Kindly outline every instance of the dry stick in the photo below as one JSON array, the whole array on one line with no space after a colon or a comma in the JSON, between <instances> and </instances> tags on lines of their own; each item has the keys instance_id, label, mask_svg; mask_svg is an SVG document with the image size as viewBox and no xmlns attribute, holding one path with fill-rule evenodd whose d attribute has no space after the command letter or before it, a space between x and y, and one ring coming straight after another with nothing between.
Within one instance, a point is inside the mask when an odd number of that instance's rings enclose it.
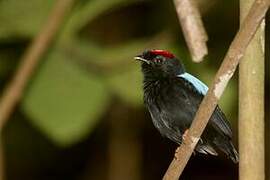
<instances>
[{"instance_id":1,"label":"dry stick","mask_svg":"<svg viewBox=\"0 0 270 180\"><path fill-rule=\"evenodd\" d=\"M269 0L256 0L252 6L240 29L236 35L216 75L213 83L212 83L197 112L185 139L180 147L176 150L175 157L171 163L166 173L163 178L163 180L177 180L180 176L184 169L195 147L215 108L217 103L234 72L249 43L253 37L256 31L264 17L268 8L270 3Z\"/></svg>"},{"instance_id":2,"label":"dry stick","mask_svg":"<svg viewBox=\"0 0 270 180\"><path fill-rule=\"evenodd\" d=\"M239 65L239 152L240 156L239 169L239 180L265 180L265 154L264 150L265 146L264 139L264 54L265 44L264 40L265 30L265 22L262 22L260 27L248 47L242 60ZM240 0L240 20L242 21L246 15L254 0Z\"/></svg>"},{"instance_id":3,"label":"dry stick","mask_svg":"<svg viewBox=\"0 0 270 180\"><path fill-rule=\"evenodd\" d=\"M208 39L207 34L204 28L202 20L198 9L196 6L195 2L192 0L174 0L174 2L178 16L182 29L183 33L193 60L193 61L198 62L202 61L204 56L207 55L208 51L207 47L206 42Z\"/></svg>"},{"instance_id":4,"label":"dry stick","mask_svg":"<svg viewBox=\"0 0 270 180\"><path fill-rule=\"evenodd\" d=\"M56 4L49 17L48 20L41 31L30 46L21 59L21 63L18 68L11 82L7 86L3 93L0 103L0 132L4 125L12 113L14 108L19 101L23 93L23 91L28 81L42 56L46 51L49 47L64 20L64 18L71 8L75 0L59 0Z\"/></svg>"}]
</instances>

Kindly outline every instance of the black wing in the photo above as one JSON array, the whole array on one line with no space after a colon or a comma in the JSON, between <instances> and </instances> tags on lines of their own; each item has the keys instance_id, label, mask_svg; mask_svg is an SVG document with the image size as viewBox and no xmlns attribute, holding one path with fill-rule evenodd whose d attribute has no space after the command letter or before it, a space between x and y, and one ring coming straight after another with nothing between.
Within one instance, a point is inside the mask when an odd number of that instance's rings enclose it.
<instances>
[{"instance_id":1,"label":"black wing","mask_svg":"<svg viewBox=\"0 0 270 180\"><path fill-rule=\"evenodd\" d=\"M205 84L198 79L193 76L189 74L187 75L189 76L179 76L179 80L180 78L185 84L185 88L186 86L188 90L194 94L193 96L200 96L200 98L193 99L192 97L188 97L191 98L190 102L192 103L196 103L196 104L198 107L207 91L205 93L205 88L203 92L202 89L197 89L198 87L207 87ZM232 132L231 127L224 114L218 105L215 110L210 119L209 124L217 131L231 138L232 136ZM196 99L200 99L199 103L198 101L197 103Z\"/></svg>"}]
</instances>

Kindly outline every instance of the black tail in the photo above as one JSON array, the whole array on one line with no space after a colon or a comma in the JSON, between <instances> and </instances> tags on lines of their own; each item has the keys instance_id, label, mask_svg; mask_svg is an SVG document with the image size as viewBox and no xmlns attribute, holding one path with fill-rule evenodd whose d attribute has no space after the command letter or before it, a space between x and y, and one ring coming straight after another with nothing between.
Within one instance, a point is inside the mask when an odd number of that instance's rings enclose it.
<instances>
[{"instance_id":1,"label":"black tail","mask_svg":"<svg viewBox=\"0 0 270 180\"><path fill-rule=\"evenodd\" d=\"M231 158L234 163L238 163L239 161L239 156L237 151L234 147L231 141L230 143L230 147L231 145L230 150L228 154L230 158Z\"/></svg>"},{"instance_id":2,"label":"black tail","mask_svg":"<svg viewBox=\"0 0 270 180\"><path fill-rule=\"evenodd\" d=\"M230 158L234 163L238 163L239 161L239 156L237 151L234 147L234 146L231 141L226 141L225 144L220 147L221 150L230 157Z\"/></svg>"}]
</instances>

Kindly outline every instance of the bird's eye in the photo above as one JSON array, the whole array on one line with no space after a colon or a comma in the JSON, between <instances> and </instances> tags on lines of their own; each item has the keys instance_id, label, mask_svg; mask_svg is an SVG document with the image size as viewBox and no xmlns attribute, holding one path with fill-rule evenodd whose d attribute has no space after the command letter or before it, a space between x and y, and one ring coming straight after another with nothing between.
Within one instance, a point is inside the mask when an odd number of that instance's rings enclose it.
<instances>
[{"instance_id":1,"label":"bird's eye","mask_svg":"<svg viewBox=\"0 0 270 180\"><path fill-rule=\"evenodd\" d=\"M157 63L162 63L164 61L163 57L159 56L158 56L153 60Z\"/></svg>"}]
</instances>

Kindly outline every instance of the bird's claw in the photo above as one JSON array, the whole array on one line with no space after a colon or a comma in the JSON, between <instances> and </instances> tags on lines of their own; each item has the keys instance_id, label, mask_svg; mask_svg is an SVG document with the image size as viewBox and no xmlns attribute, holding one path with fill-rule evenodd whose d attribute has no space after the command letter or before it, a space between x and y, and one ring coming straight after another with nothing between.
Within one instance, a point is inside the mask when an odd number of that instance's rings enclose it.
<instances>
[{"instance_id":1,"label":"bird's claw","mask_svg":"<svg viewBox=\"0 0 270 180\"><path fill-rule=\"evenodd\" d=\"M188 131L190 130L188 129L187 128L182 136L183 143L185 143L185 140L187 136Z\"/></svg>"}]
</instances>

